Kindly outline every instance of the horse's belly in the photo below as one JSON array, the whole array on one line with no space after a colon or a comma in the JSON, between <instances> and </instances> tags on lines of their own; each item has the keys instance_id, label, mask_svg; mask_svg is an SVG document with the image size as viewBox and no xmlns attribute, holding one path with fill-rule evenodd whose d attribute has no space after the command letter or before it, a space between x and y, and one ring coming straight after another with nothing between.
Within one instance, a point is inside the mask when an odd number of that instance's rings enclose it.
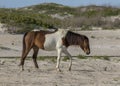
<instances>
[{"instance_id":1,"label":"horse's belly","mask_svg":"<svg viewBox=\"0 0 120 86\"><path fill-rule=\"evenodd\" d=\"M45 41L44 45L44 49L48 51L55 50L56 48L56 42L51 40L47 41Z\"/></svg>"}]
</instances>

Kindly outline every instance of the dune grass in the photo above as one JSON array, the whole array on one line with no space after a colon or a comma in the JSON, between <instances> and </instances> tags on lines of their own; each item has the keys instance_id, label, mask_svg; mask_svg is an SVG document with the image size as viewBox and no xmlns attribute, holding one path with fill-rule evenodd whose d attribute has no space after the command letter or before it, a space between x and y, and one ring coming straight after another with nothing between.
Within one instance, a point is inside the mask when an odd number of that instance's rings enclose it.
<instances>
[{"instance_id":1,"label":"dune grass","mask_svg":"<svg viewBox=\"0 0 120 86\"><path fill-rule=\"evenodd\" d=\"M98 59L110 61L110 57L108 56L92 56L88 57L90 56L79 55L78 56L74 56L73 58L82 59L89 59L87 58L94 59ZM37 59L39 61L50 61L54 63L56 63L57 59L57 56L38 56ZM0 58L4 59L2 58L7 59L17 59L17 60L22 58L20 57L0 57ZM65 61L69 60L69 57L65 56L61 58L61 60L67 62ZM29 56L25 59L27 60L31 60L32 58L33 57Z\"/></svg>"},{"instance_id":2,"label":"dune grass","mask_svg":"<svg viewBox=\"0 0 120 86\"><path fill-rule=\"evenodd\" d=\"M110 59L110 57L108 56L92 56L93 59L100 59L109 61Z\"/></svg>"},{"instance_id":3,"label":"dune grass","mask_svg":"<svg viewBox=\"0 0 120 86\"><path fill-rule=\"evenodd\" d=\"M109 61L110 59L110 57L108 56L92 56L89 58L96 59L106 60ZM78 55L77 58L80 59L87 59L88 57L89 56Z\"/></svg>"}]
</instances>

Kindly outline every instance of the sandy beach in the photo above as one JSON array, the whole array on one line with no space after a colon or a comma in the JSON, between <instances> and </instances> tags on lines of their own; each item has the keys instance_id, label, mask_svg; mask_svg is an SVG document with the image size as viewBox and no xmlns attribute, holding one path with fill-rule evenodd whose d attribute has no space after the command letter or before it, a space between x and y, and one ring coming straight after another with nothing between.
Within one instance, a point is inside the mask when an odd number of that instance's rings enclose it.
<instances>
[{"instance_id":1,"label":"sandy beach","mask_svg":"<svg viewBox=\"0 0 120 86\"><path fill-rule=\"evenodd\" d=\"M76 32L87 36L88 36L89 40L90 40L90 44L91 52L90 56L97 56L95 55L100 56L120 56L120 52L119 54L120 48L120 30L102 30L98 31L82 31ZM0 46L0 57L15 57L15 56L19 57L21 56L22 48L22 41L23 35L19 35L15 34L16 35L6 34L0 34L0 41L1 39ZM85 54L79 47L72 46L68 48L68 49L72 56L82 55L86 55ZM39 56L57 56L56 51L49 51L49 52L47 51L39 50ZM32 54L32 49L31 52L30 51L29 56L33 55Z\"/></svg>"},{"instance_id":2,"label":"sandy beach","mask_svg":"<svg viewBox=\"0 0 120 86\"><path fill-rule=\"evenodd\" d=\"M74 56L82 55L86 56L84 52L78 47L76 47L72 46L68 48L69 51L73 57L73 63L72 70L68 72L68 68L69 60L65 61L61 61L61 65L60 65L62 72L57 72L55 68L57 62L53 62L49 60L43 60L45 61L38 60L38 63L40 68L37 70L35 69L33 64L32 59L27 59L25 63L25 71L21 72L21 68L18 66L20 59L22 51L22 39L23 35L13 34L15 35L9 34L0 34L0 61L0 86L120 86L120 30L101 30L99 31L82 31L76 32L82 34L83 34L88 36L90 41L91 54L86 58L88 59L79 59ZM39 56L57 56L56 51L54 51L48 52L48 51L39 50ZM110 58L109 60L97 59L90 58L93 56L109 56ZM32 54L32 49L29 55L30 57ZM15 57L17 58L12 58Z\"/></svg>"}]
</instances>

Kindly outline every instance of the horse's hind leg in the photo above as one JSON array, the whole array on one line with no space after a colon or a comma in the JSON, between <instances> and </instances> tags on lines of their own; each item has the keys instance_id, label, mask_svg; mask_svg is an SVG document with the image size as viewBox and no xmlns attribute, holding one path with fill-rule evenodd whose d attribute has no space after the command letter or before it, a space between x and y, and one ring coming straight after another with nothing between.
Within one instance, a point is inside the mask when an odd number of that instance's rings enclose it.
<instances>
[{"instance_id":1,"label":"horse's hind leg","mask_svg":"<svg viewBox=\"0 0 120 86\"><path fill-rule=\"evenodd\" d=\"M27 56L30 50L31 50L30 46L27 46L25 50L24 48L23 51L24 51L21 58L21 61L19 66L22 66L22 70L24 70L24 65L25 59Z\"/></svg>"},{"instance_id":2,"label":"horse's hind leg","mask_svg":"<svg viewBox=\"0 0 120 86\"><path fill-rule=\"evenodd\" d=\"M34 61L35 68L39 68L39 67L36 60L37 58L37 56L39 49L38 47L33 47L33 51L34 53L32 59L33 57L33 63Z\"/></svg>"}]
</instances>

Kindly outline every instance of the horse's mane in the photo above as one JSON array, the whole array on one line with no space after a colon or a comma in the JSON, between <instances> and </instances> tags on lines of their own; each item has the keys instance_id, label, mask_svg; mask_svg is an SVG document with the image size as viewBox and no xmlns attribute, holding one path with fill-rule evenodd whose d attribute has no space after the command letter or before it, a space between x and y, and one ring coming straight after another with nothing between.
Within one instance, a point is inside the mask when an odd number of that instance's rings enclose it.
<instances>
[{"instance_id":1,"label":"horse's mane","mask_svg":"<svg viewBox=\"0 0 120 86\"><path fill-rule=\"evenodd\" d=\"M67 31L69 32L67 33L65 38L67 46L68 45L79 45L85 38L89 39L85 36L77 33L75 33L71 31Z\"/></svg>"}]
</instances>

